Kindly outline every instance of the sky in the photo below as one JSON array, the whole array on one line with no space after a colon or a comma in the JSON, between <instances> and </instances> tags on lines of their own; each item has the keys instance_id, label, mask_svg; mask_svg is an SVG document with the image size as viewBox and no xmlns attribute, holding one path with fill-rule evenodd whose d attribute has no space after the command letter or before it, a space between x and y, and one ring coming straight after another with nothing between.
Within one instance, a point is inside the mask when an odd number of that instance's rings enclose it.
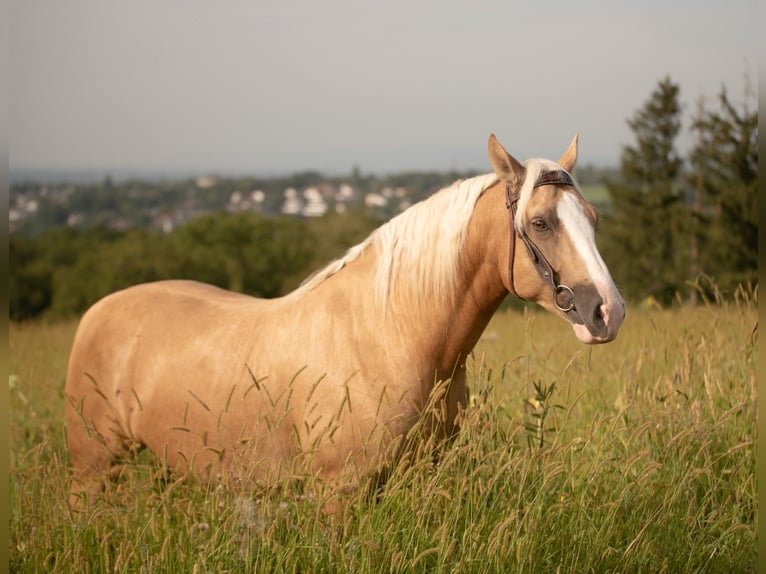
<instances>
[{"instance_id":1,"label":"sky","mask_svg":"<svg viewBox=\"0 0 766 574\"><path fill-rule=\"evenodd\" d=\"M382 174L410 170L490 170L485 143L492 132L516 158L543 157L558 159L576 132L580 135L580 164L618 166L622 147L634 141L626 122L647 100L659 81L668 76L680 86L686 128L701 96L712 106L723 85L736 102L744 99L746 74L757 90L757 0L603 0L561 1L471 0L9 0L9 164L11 172L34 169L173 172L264 175L309 170L340 174L359 168L364 173ZM689 145L686 133L678 145Z\"/></svg>"}]
</instances>

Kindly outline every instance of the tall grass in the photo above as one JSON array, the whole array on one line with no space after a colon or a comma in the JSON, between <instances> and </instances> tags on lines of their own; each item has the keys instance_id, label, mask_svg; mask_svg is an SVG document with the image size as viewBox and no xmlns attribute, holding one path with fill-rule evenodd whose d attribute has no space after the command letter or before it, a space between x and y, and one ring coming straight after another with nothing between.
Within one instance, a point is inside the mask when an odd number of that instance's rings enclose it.
<instances>
[{"instance_id":1,"label":"tall grass","mask_svg":"<svg viewBox=\"0 0 766 574\"><path fill-rule=\"evenodd\" d=\"M19 572L431 572L745 572L756 571L757 509L755 474L756 374L756 303L746 296L734 304L665 310L632 308L617 342L597 348L579 345L567 324L544 313L501 313L493 319L469 364L470 403L462 422L462 431L437 464L425 455L396 470L377 498L366 491L352 496L342 516L331 518L321 513L321 499L260 492L247 496L163 476L151 455L142 454L90 512L72 518L67 509L68 479L63 422L63 386L66 358L75 324L11 324L11 568Z\"/></svg>"}]
</instances>

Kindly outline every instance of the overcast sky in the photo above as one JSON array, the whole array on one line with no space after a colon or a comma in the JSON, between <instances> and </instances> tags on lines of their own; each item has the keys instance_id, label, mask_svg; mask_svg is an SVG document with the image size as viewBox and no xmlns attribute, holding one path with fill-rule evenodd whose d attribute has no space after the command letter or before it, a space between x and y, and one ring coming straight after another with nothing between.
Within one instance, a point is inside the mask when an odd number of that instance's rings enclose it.
<instances>
[{"instance_id":1,"label":"overcast sky","mask_svg":"<svg viewBox=\"0 0 766 574\"><path fill-rule=\"evenodd\" d=\"M509 151L521 160L531 156L557 159L577 131L580 135L580 162L617 166L622 146L633 141L626 121L647 99L659 80L667 76L680 85L686 121L701 95L713 100L725 84L735 101L743 98L746 71L757 88L757 0L530 1L448 0L10 0L10 169L138 170L268 174L314 169L329 173L347 173L356 165L365 173L382 173L413 169L490 169L486 153L487 136L493 131Z\"/></svg>"}]
</instances>

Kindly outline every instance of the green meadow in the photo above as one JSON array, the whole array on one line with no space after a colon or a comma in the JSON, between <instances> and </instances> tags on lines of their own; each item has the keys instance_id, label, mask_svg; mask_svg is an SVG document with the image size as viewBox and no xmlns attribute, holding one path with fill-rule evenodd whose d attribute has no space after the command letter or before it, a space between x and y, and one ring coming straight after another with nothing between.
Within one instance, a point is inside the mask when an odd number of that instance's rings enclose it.
<instances>
[{"instance_id":1,"label":"green meadow","mask_svg":"<svg viewBox=\"0 0 766 574\"><path fill-rule=\"evenodd\" d=\"M586 184L581 185L581 189L586 199L591 203L601 208L610 204L611 200L607 186L603 184Z\"/></svg>"},{"instance_id":2,"label":"green meadow","mask_svg":"<svg viewBox=\"0 0 766 574\"><path fill-rule=\"evenodd\" d=\"M757 567L756 427L757 295L740 292L734 302L664 309L632 307L616 342L592 348L579 344L567 323L543 312L504 310L495 315L469 362L470 401L462 422L462 432L437 463L426 455L397 470L376 497L364 490L350 496L343 515L328 517L319 510L323 501L293 493L234 493L163 475L151 453L142 452L90 510L74 517L68 510L68 457L65 447L63 390L67 357L76 322L10 324L10 565L13 572L221 573L226 572L506 572L670 572L755 572Z\"/></svg>"}]
</instances>

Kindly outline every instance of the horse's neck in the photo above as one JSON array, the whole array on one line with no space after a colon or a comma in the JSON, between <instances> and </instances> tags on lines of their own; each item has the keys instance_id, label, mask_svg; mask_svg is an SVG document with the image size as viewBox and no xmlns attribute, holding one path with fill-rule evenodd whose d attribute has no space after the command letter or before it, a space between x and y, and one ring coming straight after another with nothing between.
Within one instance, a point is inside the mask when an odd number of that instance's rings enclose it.
<instances>
[{"instance_id":1,"label":"horse's neck","mask_svg":"<svg viewBox=\"0 0 766 574\"><path fill-rule=\"evenodd\" d=\"M416 302L398 300L395 288L386 310L388 323L393 329L402 330L402 337L414 343L413 349L418 357L442 372L450 373L463 363L507 293L495 262L501 250L502 234L488 234L487 230L495 228L488 218L497 217L497 212L492 213L493 203L492 198L479 198L474 216L469 226L457 269L457 278L454 291L442 297L421 297ZM504 207L500 201L496 207L500 210Z\"/></svg>"},{"instance_id":2,"label":"horse's neck","mask_svg":"<svg viewBox=\"0 0 766 574\"><path fill-rule=\"evenodd\" d=\"M337 329L348 329L350 336L367 341L368 347L386 355L386 363L401 374L402 368L433 380L434 371L447 376L462 364L507 293L495 262L499 260L498 253L502 251L503 234L489 231L497 229L498 221L491 218L505 215L503 201L498 197L486 198L488 191L478 201L464 239L460 260L455 266L455 289L423 289L423 282L407 274L420 272L404 266L394 271L385 300L381 301L375 288L380 261L375 245L369 244L340 270L327 276L318 284L296 292L295 296L308 298L302 308L312 308Z\"/></svg>"},{"instance_id":3,"label":"horse's neck","mask_svg":"<svg viewBox=\"0 0 766 574\"><path fill-rule=\"evenodd\" d=\"M449 372L462 365L485 329L492 316L504 298L506 291L498 289L498 283L478 273L463 277L451 300L439 301L434 299L428 307L420 311L419 323L424 342L422 350L430 353L439 370Z\"/></svg>"}]
</instances>

